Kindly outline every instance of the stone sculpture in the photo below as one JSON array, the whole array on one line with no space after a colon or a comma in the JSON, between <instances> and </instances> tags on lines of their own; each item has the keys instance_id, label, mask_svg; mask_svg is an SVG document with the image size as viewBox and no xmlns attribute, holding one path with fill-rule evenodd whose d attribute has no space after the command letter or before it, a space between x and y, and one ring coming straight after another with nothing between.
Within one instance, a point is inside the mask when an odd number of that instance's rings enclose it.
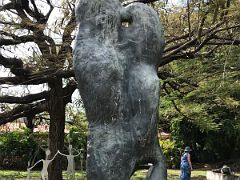
<instances>
[{"instance_id":1,"label":"stone sculpture","mask_svg":"<svg viewBox=\"0 0 240 180\"><path fill-rule=\"evenodd\" d=\"M129 180L131 176L138 167L144 164L152 163L147 179L154 180L166 180L167 178L165 159L159 145L157 134L158 108L159 100L159 80L157 74L158 64L161 59L161 56L164 45L163 31L157 13L151 8L145 4L141 3L134 3L124 8L118 0L80 0L76 10L77 19L80 24L74 50L74 70L81 96L86 110L86 114L89 122L89 131L87 157L87 180Z\"/></svg>"}]
</instances>

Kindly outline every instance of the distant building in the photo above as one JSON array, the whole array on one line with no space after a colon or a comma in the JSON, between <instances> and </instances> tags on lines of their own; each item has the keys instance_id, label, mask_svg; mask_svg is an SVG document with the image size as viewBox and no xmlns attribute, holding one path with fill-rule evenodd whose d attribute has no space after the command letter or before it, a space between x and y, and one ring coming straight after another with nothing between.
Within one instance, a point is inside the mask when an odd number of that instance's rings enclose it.
<instances>
[{"instance_id":1,"label":"distant building","mask_svg":"<svg viewBox=\"0 0 240 180\"><path fill-rule=\"evenodd\" d=\"M4 133L11 132L22 129L22 128L26 128L26 120L25 118L21 118L19 119L18 119L12 122L10 122L0 126L0 133ZM33 132L40 132L42 133L49 132L49 125L47 124L40 124L35 127L34 126ZM65 128L65 133L69 133L69 130Z\"/></svg>"},{"instance_id":2,"label":"distant building","mask_svg":"<svg viewBox=\"0 0 240 180\"><path fill-rule=\"evenodd\" d=\"M158 132L158 138L161 140L166 140L171 138L171 134L169 133L164 132L160 130Z\"/></svg>"},{"instance_id":3,"label":"distant building","mask_svg":"<svg viewBox=\"0 0 240 180\"><path fill-rule=\"evenodd\" d=\"M12 132L16 130L18 130L22 128L26 127L26 125L24 121L24 119L18 119L18 120L11 122L9 122L0 126L0 132L3 133Z\"/></svg>"}]
</instances>

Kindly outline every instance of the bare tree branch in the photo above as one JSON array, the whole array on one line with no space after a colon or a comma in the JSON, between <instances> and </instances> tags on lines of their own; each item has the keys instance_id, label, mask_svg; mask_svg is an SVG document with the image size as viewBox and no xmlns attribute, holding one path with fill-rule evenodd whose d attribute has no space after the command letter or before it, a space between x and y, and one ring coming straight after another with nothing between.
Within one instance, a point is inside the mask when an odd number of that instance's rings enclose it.
<instances>
[{"instance_id":1,"label":"bare tree branch","mask_svg":"<svg viewBox=\"0 0 240 180\"><path fill-rule=\"evenodd\" d=\"M166 44L169 44L174 42L175 44L176 41L188 38L189 36L193 36L194 34L194 30L193 30L189 33L187 33L180 36L178 36L166 41Z\"/></svg>"},{"instance_id":2,"label":"bare tree branch","mask_svg":"<svg viewBox=\"0 0 240 180\"><path fill-rule=\"evenodd\" d=\"M49 17L51 14L54 8L50 0L47 0L47 2L50 7L49 11L48 12L45 17L46 18L46 22L49 18Z\"/></svg>"},{"instance_id":3,"label":"bare tree branch","mask_svg":"<svg viewBox=\"0 0 240 180\"><path fill-rule=\"evenodd\" d=\"M71 99L73 93L76 89L77 88L77 84L76 81L70 81L67 85L63 90L64 98L64 103L66 104L70 102L72 102Z\"/></svg>"},{"instance_id":4,"label":"bare tree branch","mask_svg":"<svg viewBox=\"0 0 240 180\"><path fill-rule=\"evenodd\" d=\"M23 68L23 63L21 59L13 58L6 58L0 54L0 65L2 65L6 68L10 68L10 71L14 74L18 76L28 76L26 75L30 74L30 70L28 69Z\"/></svg>"},{"instance_id":5,"label":"bare tree branch","mask_svg":"<svg viewBox=\"0 0 240 180\"><path fill-rule=\"evenodd\" d=\"M76 25L76 20L75 13L73 10L71 17L64 30L62 38L62 45L59 52L58 56L60 60L61 60L63 64L64 63L66 58L70 59L68 60L72 59L72 49L71 44L73 39L72 39L71 35L72 33L75 29L77 24ZM67 54L67 58L66 56Z\"/></svg>"},{"instance_id":6,"label":"bare tree branch","mask_svg":"<svg viewBox=\"0 0 240 180\"><path fill-rule=\"evenodd\" d=\"M232 26L224 27L220 27L226 23L227 22L223 21L218 23L211 28L203 32L200 30L202 32L196 32L198 33L196 37L193 36L192 39L173 45L169 47L164 51L165 53L160 63L160 67L171 62L178 59L182 59L187 58L185 59L200 57L201 55L200 50L206 45L239 45L239 40L237 39L221 39L215 34L225 31L229 29L235 29L240 27L240 23ZM179 39L184 39L184 38L188 39L187 38L186 34ZM195 50L193 51L191 50L194 46ZM203 26L203 23L199 25ZM204 39L201 42L200 39Z\"/></svg>"},{"instance_id":7,"label":"bare tree branch","mask_svg":"<svg viewBox=\"0 0 240 180\"><path fill-rule=\"evenodd\" d=\"M191 17L190 4L190 0L187 0L187 12L188 26L188 31L190 36L190 32L192 31L191 28L192 30L191 25ZM188 37L191 39L191 36Z\"/></svg>"},{"instance_id":8,"label":"bare tree branch","mask_svg":"<svg viewBox=\"0 0 240 180\"><path fill-rule=\"evenodd\" d=\"M11 3L8 3L0 7L0 11L8 10L13 9L15 9L15 4L13 2L9 2Z\"/></svg>"},{"instance_id":9,"label":"bare tree branch","mask_svg":"<svg viewBox=\"0 0 240 180\"><path fill-rule=\"evenodd\" d=\"M177 77L173 74L168 71L164 70L162 70L158 72L158 74L159 78L163 80L172 79L177 79L173 82L174 81L169 82L171 81L166 82L165 80L165 82L172 85L172 87L175 87L172 89L178 90L180 90L178 89L182 86L181 84L185 83L195 88L199 86L198 85L196 82L192 82L191 80L185 79L178 77Z\"/></svg>"},{"instance_id":10,"label":"bare tree branch","mask_svg":"<svg viewBox=\"0 0 240 180\"><path fill-rule=\"evenodd\" d=\"M52 53L56 53L56 49L54 41L52 38L46 36L43 32L46 27L46 24L49 17L53 9L53 7L49 0L46 2L50 5L50 9L46 17L40 12L39 11L36 5L34 0L30 0L33 6L33 11L30 7L29 4L29 0L24 0L26 1L12 1L11 3L4 5L1 9L7 10L14 9L17 11L17 14L22 20L20 27L26 29L33 31L34 41L38 44L39 48L43 55L48 54L48 56L44 57L43 58L49 59L51 62L54 58L51 56L49 56ZM36 19L37 21L38 22L34 22L27 16L26 11L28 15ZM14 42L10 42L8 43L12 43Z\"/></svg>"},{"instance_id":11,"label":"bare tree branch","mask_svg":"<svg viewBox=\"0 0 240 180\"><path fill-rule=\"evenodd\" d=\"M41 113L48 110L48 105L47 101L42 101L34 104L20 105L16 107L12 110L8 112L0 113L0 125L4 124L8 122L11 122L17 119L22 117L26 117L30 115L33 115Z\"/></svg>"},{"instance_id":12,"label":"bare tree branch","mask_svg":"<svg viewBox=\"0 0 240 180\"><path fill-rule=\"evenodd\" d=\"M41 100L45 99L48 99L49 93L48 91L45 91L40 93L27 95L23 97L7 96L1 96L0 99L0 103L4 103L19 104L23 104L34 103L32 102Z\"/></svg>"},{"instance_id":13,"label":"bare tree branch","mask_svg":"<svg viewBox=\"0 0 240 180\"><path fill-rule=\"evenodd\" d=\"M19 118L24 117L34 116L35 115L49 110L48 104L49 106L48 100L44 100L36 103L20 105L14 108L10 111L2 113L0 113L0 125L4 124L8 122L11 122ZM64 95L63 99L65 104L71 102L71 98L72 94L75 90L77 86L76 82L74 81L70 81L67 86L63 89L63 95ZM44 93L49 94L49 92L42 92ZM28 97L30 97L29 95Z\"/></svg>"},{"instance_id":14,"label":"bare tree branch","mask_svg":"<svg viewBox=\"0 0 240 180\"><path fill-rule=\"evenodd\" d=\"M5 31L0 31L1 34L4 35L11 37L13 38L11 39L0 39L0 46L6 45L5 46L11 45L15 45L28 42L33 42L34 40L34 36L32 35L16 36L14 34L3 32Z\"/></svg>"},{"instance_id":15,"label":"bare tree branch","mask_svg":"<svg viewBox=\"0 0 240 180\"><path fill-rule=\"evenodd\" d=\"M50 82L52 78L56 77L61 78L67 78L74 77L74 73L73 70L52 70L47 72L42 72L34 74L29 75L31 76L23 77L4 77L0 78L0 84L18 85L35 85Z\"/></svg>"},{"instance_id":16,"label":"bare tree branch","mask_svg":"<svg viewBox=\"0 0 240 180\"><path fill-rule=\"evenodd\" d=\"M0 19L0 23L6 25L19 26L21 25L18 23L11 22L7 21L1 21Z\"/></svg>"}]
</instances>

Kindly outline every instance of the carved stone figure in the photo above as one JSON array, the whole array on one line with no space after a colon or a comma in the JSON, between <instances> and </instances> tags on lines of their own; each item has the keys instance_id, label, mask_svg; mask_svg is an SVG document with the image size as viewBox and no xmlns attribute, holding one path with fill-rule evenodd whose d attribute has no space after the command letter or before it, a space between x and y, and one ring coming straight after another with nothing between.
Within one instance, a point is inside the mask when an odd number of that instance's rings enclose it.
<instances>
[{"instance_id":1,"label":"carved stone figure","mask_svg":"<svg viewBox=\"0 0 240 180\"><path fill-rule=\"evenodd\" d=\"M89 122L89 131L87 155L87 180L129 180L131 176L138 167L145 164L152 163L153 165L149 171L147 179L154 180L166 180L167 178L165 159L159 145L157 134L158 108L159 100L159 80L157 74L158 63L159 63L164 45L163 32L157 13L151 8L145 4L141 3L134 3L124 8L118 0L80 0L76 10L76 16L80 24L74 50L74 68L77 81L81 96L86 110L86 114Z\"/></svg>"}]
</instances>

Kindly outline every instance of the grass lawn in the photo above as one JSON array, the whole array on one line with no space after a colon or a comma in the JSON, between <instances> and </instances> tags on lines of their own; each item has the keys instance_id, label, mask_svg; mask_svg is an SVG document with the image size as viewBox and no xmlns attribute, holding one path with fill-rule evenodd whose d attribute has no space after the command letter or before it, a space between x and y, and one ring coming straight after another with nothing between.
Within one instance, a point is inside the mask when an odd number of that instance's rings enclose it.
<instances>
[{"instance_id":1,"label":"grass lawn","mask_svg":"<svg viewBox=\"0 0 240 180\"><path fill-rule=\"evenodd\" d=\"M3 180L25 180L27 175L27 173L26 172L18 171L13 171L4 170L0 171L0 179ZM206 171L202 171L194 170L192 173L192 179L199 180L205 180L206 178ZM131 180L144 180L147 172L146 170L142 170L144 171L139 171L132 176ZM180 172L179 170L168 170L168 180L178 180L178 179ZM83 172L77 171L76 173L75 180L86 180L86 174ZM34 180L40 180L40 172L38 171L34 171L32 172L31 173L31 179ZM66 176L66 172L64 172L63 174L65 178Z\"/></svg>"},{"instance_id":2,"label":"grass lawn","mask_svg":"<svg viewBox=\"0 0 240 180\"><path fill-rule=\"evenodd\" d=\"M15 171L5 170L1 170L0 173L0 180L26 180L27 174L27 172L21 171ZM85 179L86 175L85 172L77 171L75 175L75 180L85 180L86 178ZM31 180L40 180L40 171L31 171ZM63 175L66 180L66 172L63 172Z\"/></svg>"},{"instance_id":3,"label":"grass lawn","mask_svg":"<svg viewBox=\"0 0 240 180\"><path fill-rule=\"evenodd\" d=\"M206 171L205 171L196 170L192 171L191 179L196 180L206 180ZM177 180L179 179L180 171L181 170L175 170L169 169L168 172L168 178L166 179L171 180ZM144 180L147 172L146 170L144 171L139 171L132 176L131 180Z\"/></svg>"}]
</instances>

